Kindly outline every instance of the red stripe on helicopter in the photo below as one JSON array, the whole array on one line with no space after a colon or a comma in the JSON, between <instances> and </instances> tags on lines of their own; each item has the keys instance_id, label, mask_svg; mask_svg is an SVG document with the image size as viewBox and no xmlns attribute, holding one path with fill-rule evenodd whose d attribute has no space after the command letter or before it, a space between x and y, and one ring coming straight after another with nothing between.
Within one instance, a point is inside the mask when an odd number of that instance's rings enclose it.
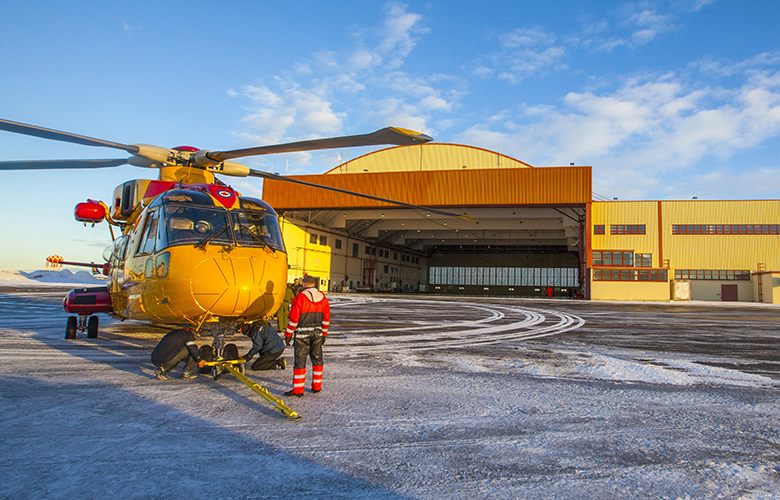
<instances>
[{"instance_id":1,"label":"red stripe on helicopter","mask_svg":"<svg viewBox=\"0 0 780 500\"><path fill-rule=\"evenodd\" d=\"M150 181L147 187L143 197L146 198L153 198L159 195L168 190L173 188L176 183L171 181Z\"/></svg>"}]
</instances>

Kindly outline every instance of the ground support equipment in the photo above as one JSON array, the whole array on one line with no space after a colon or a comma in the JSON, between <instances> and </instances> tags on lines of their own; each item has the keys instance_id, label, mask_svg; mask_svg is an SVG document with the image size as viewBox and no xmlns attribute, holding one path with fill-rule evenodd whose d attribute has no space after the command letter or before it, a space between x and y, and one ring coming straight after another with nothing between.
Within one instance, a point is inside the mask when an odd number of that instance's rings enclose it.
<instances>
[{"instance_id":1,"label":"ground support equipment","mask_svg":"<svg viewBox=\"0 0 780 500\"><path fill-rule=\"evenodd\" d=\"M253 382L242 373L239 370L235 365L242 364L247 361L242 358L230 360L207 361L204 366L221 367L223 371L228 371L259 395L269 402L284 415L295 421L299 421L301 418L296 412L284 404L282 400L271 395L267 389Z\"/></svg>"}]
</instances>

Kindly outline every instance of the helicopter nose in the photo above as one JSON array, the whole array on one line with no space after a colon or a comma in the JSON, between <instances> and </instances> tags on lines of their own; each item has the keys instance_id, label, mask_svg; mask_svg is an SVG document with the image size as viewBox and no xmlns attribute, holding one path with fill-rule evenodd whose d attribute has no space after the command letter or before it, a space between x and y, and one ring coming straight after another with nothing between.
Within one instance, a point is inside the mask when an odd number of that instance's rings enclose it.
<instances>
[{"instance_id":1,"label":"helicopter nose","mask_svg":"<svg viewBox=\"0 0 780 500\"><path fill-rule=\"evenodd\" d=\"M238 257L217 256L205 260L195 267L191 279L191 289L193 297L200 307L216 316L241 316L261 294L257 284L261 282L263 272L261 267L248 258Z\"/></svg>"}]
</instances>

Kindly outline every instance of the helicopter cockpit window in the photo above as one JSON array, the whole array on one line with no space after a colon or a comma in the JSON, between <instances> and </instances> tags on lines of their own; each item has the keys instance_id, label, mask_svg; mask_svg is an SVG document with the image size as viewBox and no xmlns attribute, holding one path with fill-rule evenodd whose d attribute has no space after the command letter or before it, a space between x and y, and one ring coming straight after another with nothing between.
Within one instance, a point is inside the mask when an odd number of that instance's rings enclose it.
<instances>
[{"instance_id":1,"label":"helicopter cockpit window","mask_svg":"<svg viewBox=\"0 0 780 500\"><path fill-rule=\"evenodd\" d=\"M149 254L154 252L158 229L158 218L159 210L156 209L151 211L147 215L143 235L139 245L137 254L142 255Z\"/></svg>"},{"instance_id":2,"label":"helicopter cockpit window","mask_svg":"<svg viewBox=\"0 0 780 500\"><path fill-rule=\"evenodd\" d=\"M268 213L266 212L263 217L263 225L266 242L270 247L280 251L285 252L285 250L278 219L275 213Z\"/></svg>"},{"instance_id":3,"label":"helicopter cockpit window","mask_svg":"<svg viewBox=\"0 0 780 500\"><path fill-rule=\"evenodd\" d=\"M262 246L266 245L276 250L284 252L285 250L280 228L276 214L268 204L261 200L244 197L240 197L242 212L234 212L234 232L236 236L237 244L245 246Z\"/></svg>"},{"instance_id":4,"label":"helicopter cockpit window","mask_svg":"<svg viewBox=\"0 0 780 500\"><path fill-rule=\"evenodd\" d=\"M266 243L263 229L262 214L257 218L257 214L234 211L231 215L232 224L236 242L239 246L256 247L265 247Z\"/></svg>"},{"instance_id":5,"label":"helicopter cockpit window","mask_svg":"<svg viewBox=\"0 0 780 500\"><path fill-rule=\"evenodd\" d=\"M123 262L125 259L125 253L128 241L129 241L129 235L123 235L115 239L111 247L111 257L117 261L115 262Z\"/></svg>"},{"instance_id":6,"label":"helicopter cockpit window","mask_svg":"<svg viewBox=\"0 0 780 500\"><path fill-rule=\"evenodd\" d=\"M164 210L165 224L167 231L167 246L183 245L187 244L196 245L202 242L213 244L229 245L233 243L231 234L227 229L227 211L220 209L211 209L200 206L184 205L170 205L166 204Z\"/></svg>"}]
</instances>

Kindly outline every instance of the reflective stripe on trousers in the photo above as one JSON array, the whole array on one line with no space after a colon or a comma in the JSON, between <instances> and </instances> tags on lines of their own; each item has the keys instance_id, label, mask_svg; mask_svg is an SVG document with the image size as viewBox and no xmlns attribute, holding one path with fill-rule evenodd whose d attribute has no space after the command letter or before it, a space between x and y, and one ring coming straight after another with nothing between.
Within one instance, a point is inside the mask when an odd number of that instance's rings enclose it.
<instances>
[{"instance_id":1,"label":"reflective stripe on trousers","mask_svg":"<svg viewBox=\"0 0 780 500\"><path fill-rule=\"evenodd\" d=\"M293 369L293 393L298 394L303 394L305 385L306 368L301 369Z\"/></svg>"},{"instance_id":2,"label":"reflective stripe on trousers","mask_svg":"<svg viewBox=\"0 0 780 500\"><path fill-rule=\"evenodd\" d=\"M323 374L324 366L322 365L316 366L318 365L313 365L312 370L312 390L316 391L320 391L322 388Z\"/></svg>"}]
</instances>

